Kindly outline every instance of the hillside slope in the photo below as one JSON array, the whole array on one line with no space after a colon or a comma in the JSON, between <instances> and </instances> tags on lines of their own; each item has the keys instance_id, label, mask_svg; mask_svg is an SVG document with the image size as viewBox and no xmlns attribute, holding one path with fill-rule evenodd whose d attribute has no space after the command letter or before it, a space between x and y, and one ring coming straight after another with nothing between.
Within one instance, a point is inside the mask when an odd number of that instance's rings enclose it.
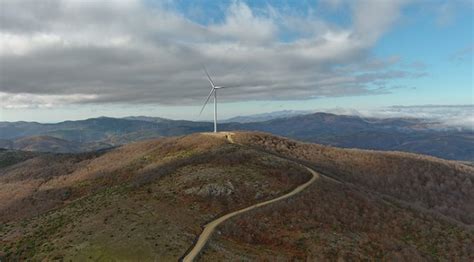
<instances>
[{"instance_id":1,"label":"hillside slope","mask_svg":"<svg viewBox=\"0 0 474 262\"><path fill-rule=\"evenodd\" d=\"M457 163L419 155L356 150L347 150L299 142L263 133L236 133L233 138L238 143L300 161L325 174L305 192L287 201L265 207L232 219L221 228L202 255L202 261L229 260L279 260L286 261L295 260L318 261L353 260L382 260L411 261L454 260L471 261L474 257L472 226L472 215L474 169ZM463 189L459 193L458 186L465 182ZM440 183L438 188L431 184L435 182ZM449 212L441 207L450 207Z\"/></svg>"},{"instance_id":2,"label":"hillside slope","mask_svg":"<svg viewBox=\"0 0 474 262\"><path fill-rule=\"evenodd\" d=\"M0 148L13 150L35 152L65 153L70 153L89 152L113 147L114 143L110 143L113 141L94 142L82 143L78 141L70 141L55 137L51 136L42 135L36 136L24 137L12 140L0 140Z\"/></svg>"},{"instance_id":3,"label":"hillside slope","mask_svg":"<svg viewBox=\"0 0 474 262\"><path fill-rule=\"evenodd\" d=\"M433 210L462 222L467 225L474 225L474 168L454 161L448 161L432 157L407 153L348 149L344 149L307 143L303 143L292 140L263 133L238 133L234 138L240 143L269 152L275 153L307 163L317 170L335 179L363 187L369 190L402 200L420 207Z\"/></svg>"},{"instance_id":4,"label":"hillside slope","mask_svg":"<svg viewBox=\"0 0 474 262\"><path fill-rule=\"evenodd\" d=\"M132 144L107 152L72 155L62 155L44 154L0 169L0 219L2 226L0 230L2 251L10 259L28 258L38 260L60 258L78 260L103 258L137 260L156 258L162 260L176 260L184 253L200 230L200 226L213 217L231 210L244 207L256 202L273 198L306 181L310 177L306 171L294 163L254 150L240 147L206 135L193 135L187 137L163 139Z\"/></svg>"},{"instance_id":5,"label":"hillside slope","mask_svg":"<svg viewBox=\"0 0 474 262\"><path fill-rule=\"evenodd\" d=\"M223 135L198 134L138 142L107 151L78 154L42 154L19 157L0 168L0 243L2 255L10 259L63 260L177 260L189 249L204 224L227 213L280 196L306 182L312 176L299 163L303 163L320 172L322 176L301 193L290 198L232 218L219 226L199 259L206 262L226 259L245 260L334 260L338 259L431 260L472 260L472 223L474 168L453 162L412 154L340 149L313 144L307 144L263 133L237 132L232 135L233 144Z\"/></svg>"}]
</instances>

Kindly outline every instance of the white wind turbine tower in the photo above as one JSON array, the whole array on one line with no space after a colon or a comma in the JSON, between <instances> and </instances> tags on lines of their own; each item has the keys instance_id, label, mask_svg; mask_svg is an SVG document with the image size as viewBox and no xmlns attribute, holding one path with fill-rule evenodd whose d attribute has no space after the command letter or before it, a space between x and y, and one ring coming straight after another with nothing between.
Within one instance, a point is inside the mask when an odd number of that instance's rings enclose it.
<instances>
[{"instance_id":1,"label":"white wind turbine tower","mask_svg":"<svg viewBox=\"0 0 474 262\"><path fill-rule=\"evenodd\" d=\"M227 88L223 86L216 86L210 76L205 67L203 65L203 68L209 81L211 86L211 90L206 100L205 101L203 106L200 112L200 116L201 115L211 96L214 95L214 131L216 134L217 130L217 91L218 89Z\"/></svg>"}]
</instances>

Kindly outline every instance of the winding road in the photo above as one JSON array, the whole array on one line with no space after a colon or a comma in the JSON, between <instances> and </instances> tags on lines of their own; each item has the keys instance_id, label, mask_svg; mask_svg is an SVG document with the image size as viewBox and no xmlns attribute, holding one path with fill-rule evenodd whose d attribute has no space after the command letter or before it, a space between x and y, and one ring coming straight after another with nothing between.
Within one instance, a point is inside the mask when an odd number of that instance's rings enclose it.
<instances>
[{"instance_id":1,"label":"winding road","mask_svg":"<svg viewBox=\"0 0 474 262\"><path fill-rule=\"evenodd\" d=\"M320 177L319 173L306 166L303 166L312 174L312 178L308 181L301 185L300 185L290 192L286 194L273 199L258 203L248 207L229 213L216 219L205 225L203 230L193 248L189 252L182 260L184 262L188 262L193 261L197 257L204 247L217 226L232 217L266 205L286 199L297 194L301 192L314 182L314 181ZM233 133L227 132L222 132L216 134L210 133L216 136L220 136L224 137L231 143L236 144L232 138Z\"/></svg>"}]
</instances>

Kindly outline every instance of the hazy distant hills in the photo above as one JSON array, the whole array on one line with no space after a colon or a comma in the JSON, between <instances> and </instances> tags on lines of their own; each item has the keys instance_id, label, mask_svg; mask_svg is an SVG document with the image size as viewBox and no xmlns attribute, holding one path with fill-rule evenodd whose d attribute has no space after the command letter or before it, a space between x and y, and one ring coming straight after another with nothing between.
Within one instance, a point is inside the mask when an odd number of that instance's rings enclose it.
<instances>
[{"instance_id":1,"label":"hazy distant hills","mask_svg":"<svg viewBox=\"0 0 474 262\"><path fill-rule=\"evenodd\" d=\"M354 148L403 151L431 155L448 159L474 161L474 131L466 129L446 129L432 128L436 123L429 122L422 119L389 118L385 119L365 119L355 116L349 116L320 113L316 113L253 123L249 123L233 126L234 129L257 130L311 142L341 147Z\"/></svg>"},{"instance_id":2,"label":"hazy distant hills","mask_svg":"<svg viewBox=\"0 0 474 262\"><path fill-rule=\"evenodd\" d=\"M221 122L223 122L227 123L232 122L245 123L258 122L271 120L281 118L286 118L305 114L309 114L312 113L308 111L294 110L281 110L283 111L278 111L267 113L257 114L245 116L238 116L227 119Z\"/></svg>"},{"instance_id":3,"label":"hazy distant hills","mask_svg":"<svg viewBox=\"0 0 474 262\"><path fill-rule=\"evenodd\" d=\"M139 116L130 116L128 117L124 117L124 119L133 120L138 120L152 122L160 122L169 121L170 119L163 118L157 117Z\"/></svg>"},{"instance_id":4,"label":"hazy distant hills","mask_svg":"<svg viewBox=\"0 0 474 262\"><path fill-rule=\"evenodd\" d=\"M12 139L22 137L42 135L51 136L71 141L86 142L97 141L106 139L110 137L125 134L139 130L148 129L152 128L154 126L153 122L133 120L102 117L98 118L75 121L67 121L54 124L46 124L22 122L16 122L10 123L4 122L0 123L0 135L2 139Z\"/></svg>"},{"instance_id":5,"label":"hazy distant hills","mask_svg":"<svg viewBox=\"0 0 474 262\"><path fill-rule=\"evenodd\" d=\"M366 119L356 116L349 116L324 113L318 113L302 115L292 115L299 113L294 111L283 111L278 114L285 117L255 122L254 120L274 117L268 115L246 118L236 118L246 123L231 122L219 124L219 129L224 130L241 130L262 131L310 142L352 148L404 151L431 155L447 159L474 161L474 131L466 129L441 128L435 123L421 119L390 118L384 119ZM141 117L113 118L103 117L77 121L69 121L53 124L43 124L31 122L0 122L0 147L6 148L39 151L66 152L79 152L111 147L135 141L166 136L186 135L197 132L212 131L212 123L206 122L199 122L139 116ZM27 139L40 136L42 138Z\"/></svg>"},{"instance_id":6,"label":"hazy distant hills","mask_svg":"<svg viewBox=\"0 0 474 262\"><path fill-rule=\"evenodd\" d=\"M168 120L158 121L154 118L146 118L146 120L141 120L101 117L84 120L74 121L68 121L52 124L46 124L22 122L0 122L0 139L7 139L11 140L23 137L43 135L82 143L102 141L109 141L113 145L115 140L124 142L122 137L131 137L132 141L153 137L187 134L207 129L210 123L201 123L197 122Z\"/></svg>"},{"instance_id":7,"label":"hazy distant hills","mask_svg":"<svg viewBox=\"0 0 474 262\"><path fill-rule=\"evenodd\" d=\"M33 136L29 137L26 137L13 140L13 141L9 140L9 144L0 145L4 148L20 150L25 151L53 152L59 153L76 152L81 152L81 143L77 142L70 141L49 136Z\"/></svg>"},{"instance_id":8,"label":"hazy distant hills","mask_svg":"<svg viewBox=\"0 0 474 262\"><path fill-rule=\"evenodd\" d=\"M12 140L0 140L0 148L7 149L27 151L38 152L66 153L74 153L92 151L113 147L113 143L99 142L86 142L82 143L77 141L71 141L51 136L40 135L38 136L32 136L19 138Z\"/></svg>"},{"instance_id":9,"label":"hazy distant hills","mask_svg":"<svg viewBox=\"0 0 474 262\"><path fill-rule=\"evenodd\" d=\"M109 261L177 261L193 244L203 225L227 213L280 196L306 182L311 176L301 163L319 172L320 176L304 191L290 198L237 216L223 223L213 235L197 261L336 261L346 257L361 260L414 261L470 261L473 253L474 197L474 168L456 162L407 153L341 149L322 145L304 143L264 133L237 132L231 134L233 143L223 135L196 134L136 142L106 151L72 154L38 153L0 150L0 258L9 261L35 260L42 261L58 260L73 261L105 260Z\"/></svg>"}]
</instances>

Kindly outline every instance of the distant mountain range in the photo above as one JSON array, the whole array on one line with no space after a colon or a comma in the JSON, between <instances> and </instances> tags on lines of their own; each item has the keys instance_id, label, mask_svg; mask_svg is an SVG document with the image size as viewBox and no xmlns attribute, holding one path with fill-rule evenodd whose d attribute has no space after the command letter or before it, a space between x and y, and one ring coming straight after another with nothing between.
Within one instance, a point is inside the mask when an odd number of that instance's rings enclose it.
<instances>
[{"instance_id":1,"label":"distant mountain range","mask_svg":"<svg viewBox=\"0 0 474 262\"><path fill-rule=\"evenodd\" d=\"M65 153L77 153L82 152L93 151L112 147L112 144L104 142L90 142L82 143L78 141L71 141L51 136L40 135L38 136L32 136L19 138L12 140L0 139L0 148L7 149L12 149L25 151L42 152Z\"/></svg>"},{"instance_id":2,"label":"distant mountain range","mask_svg":"<svg viewBox=\"0 0 474 262\"><path fill-rule=\"evenodd\" d=\"M227 119L222 121L222 122L227 123L232 122L245 123L258 122L271 120L281 118L287 118L311 113L311 111L295 110L281 110L283 111L278 111L267 113L258 114L243 116L238 116Z\"/></svg>"},{"instance_id":3,"label":"distant mountain range","mask_svg":"<svg viewBox=\"0 0 474 262\"><path fill-rule=\"evenodd\" d=\"M436 128L436 123L421 119L395 118L382 119L320 113L298 115L297 111L282 111L276 114L258 115L247 118L243 117L233 119L243 122L228 122L219 124L220 130L240 130L261 131L309 142L348 148L354 148L411 152L425 154L453 160L474 161L474 131L467 129L456 129ZM33 122L0 122L0 148L36 151L59 152L76 152L91 151L120 145L136 141L154 138L185 135L197 132L206 132L212 130L212 122L199 122L139 116L141 117L113 118L103 117L77 121L67 121L54 124L44 124ZM253 120L276 117L277 114L283 117L262 121Z\"/></svg>"}]
</instances>

